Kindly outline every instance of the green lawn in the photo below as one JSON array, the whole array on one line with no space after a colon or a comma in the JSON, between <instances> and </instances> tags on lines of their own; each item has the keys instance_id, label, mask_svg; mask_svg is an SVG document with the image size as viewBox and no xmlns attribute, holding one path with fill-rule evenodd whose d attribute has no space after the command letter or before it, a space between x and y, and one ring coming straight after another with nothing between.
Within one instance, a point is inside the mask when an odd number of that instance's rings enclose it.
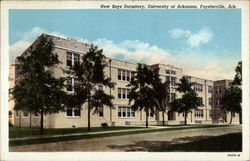
<instances>
[{"instance_id":1,"label":"green lawn","mask_svg":"<svg viewBox=\"0 0 250 161\"><path fill-rule=\"evenodd\" d=\"M242 133L231 133L233 134L229 134L218 136L212 137L210 138L197 141L180 144L176 144L170 145L166 147L162 146L163 147L156 147L149 149L149 151L154 152L241 152L242 150Z\"/></svg>"},{"instance_id":2,"label":"green lawn","mask_svg":"<svg viewBox=\"0 0 250 161\"><path fill-rule=\"evenodd\" d=\"M123 131L111 133L93 134L88 135L87 133L85 134L74 136L65 136L45 138L32 139L18 140L10 140L9 143L10 146L16 146L34 144L39 144L55 142L66 141L75 140L90 139L95 138L108 137L124 135L129 135L147 133L159 132L177 130L189 129L202 128L219 127L224 126L228 126L226 125L205 125L201 126L186 127L172 128L167 128L149 129L143 128L146 130L134 131ZM114 130L131 129L135 129L140 127L109 127L105 128L97 127L93 127L91 132L98 131L109 131ZM46 135L51 135L56 133L57 131L57 134L63 134L58 132L61 131L67 131L68 133L73 130L73 131L78 128L76 128L71 128L67 129L63 129L65 130L59 129L45 129L46 133ZM28 128L20 128L19 130L22 129L26 133L25 137L27 134L31 134L33 128L31 128L29 133L26 131L29 131ZM17 127L13 127L16 129L16 132L20 133L20 132ZM85 130L82 132L86 132L86 128L79 128L80 129ZM39 131L36 131L35 135L39 135ZM25 135L23 134L19 134L23 136ZM15 130L11 131L14 132L14 131ZM40 129L35 129L38 130Z\"/></svg>"},{"instance_id":3,"label":"green lawn","mask_svg":"<svg viewBox=\"0 0 250 161\"><path fill-rule=\"evenodd\" d=\"M9 138L18 138L30 136L39 136L39 128L18 127L17 127L9 127ZM44 135L62 135L66 134L83 133L88 133L87 128L88 127L84 127L80 128L48 128L44 129ZM91 127L91 132L107 131L118 130L137 129L142 128L143 127L139 127L121 126L117 126L115 127Z\"/></svg>"}]
</instances>

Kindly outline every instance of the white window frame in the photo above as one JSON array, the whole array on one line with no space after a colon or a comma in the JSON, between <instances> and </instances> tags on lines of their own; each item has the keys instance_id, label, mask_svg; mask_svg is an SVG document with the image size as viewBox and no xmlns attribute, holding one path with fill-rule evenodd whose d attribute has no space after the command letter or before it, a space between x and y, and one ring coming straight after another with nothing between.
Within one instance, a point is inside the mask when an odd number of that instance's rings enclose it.
<instances>
[{"instance_id":1,"label":"white window frame","mask_svg":"<svg viewBox=\"0 0 250 161\"><path fill-rule=\"evenodd\" d=\"M118 106L118 109L117 114L118 118L135 118L135 112L131 107L125 106ZM121 116L119 116L119 109L121 109ZM129 114L130 112L130 116L128 116L128 109L130 109L129 112L130 110ZM125 112L125 115L126 116L123 116L123 112ZM134 113L133 117L132 114L132 113ZM125 109L125 111L123 110Z\"/></svg>"},{"instance_id":2,"label":"white window frame","mask_svg":"<svg viewBox=\"0 0 250 161\"><path fill-rule=\"evenodd\" d=\"M69 66L67 65L68 55L67 57L68 53L71 53L71 66L74 66L75 64L75 55L79 55L79 62L80 60L80 54L78 53L73 52L69 51L67 51L66 54L66 65Z\"/></svg>"},{"instance_id":3,"label":"white window frame","mask_svg":"<svg viewBox=\"0 0 250 161\"><path fill-rule=\"evenodd\" d=\"M129 88L125 88L119 87L117 89L117 98L119 99L126 100L130 99L128 97L128 91L132 89ZM121 92L120 95L121 93L121 98L119 98L119 90L121 90ZM123 94L124 90L125 92L125 98L123 98L123 96L124 92Z\"/></svg>"},{"instance_id":4,"label":"white window frame","mask_svg":"<svg viewBox=\"0 0 250 161\"><path fill-rule=\"evenodd\" d=\"M208 104L211 105L212 105L212 98L208 98Z\"/></svg>"},{"instance_id":5,"label":"white window frame","mask_svg":"<svg viewBox=\"0 0 250 161\"><path fill-rule=\"evenodd\" d=\"M203 110L195 110L195 117L198 118L203 118L204 115Z\"/></svg>"},{"instance_id":6,"label":"white window frame","mask_svg":"<svg viewBox=\"0 0 250 161\"><path fill-rule=\"evenodd\" d=\"M74 110L78 108L72 108L72 116L68 116L67 113L67 107L65 113L66 118L80 118L81 116L81 108L79 109L80 113L80 116L75 116L75 114Z\"/></svg>"},{"instance_id":7,"label":"white window frame","mask_svg":"<svg viewBox=\"0 0 250 161\"><path fill-rule=\"evenodd\" d=\"M123 70L125 69L118 68L117 73L117 80L125 82L130 82L132 79L132 71L128 70ZM120 80L119 77L119 70L120 72ZM129 78L129 80L127 80L127 75ZM123 78L125 75L125 81Z\"/></svg>"},{"instance_id":8,"label":"white window frame","mask_svg":"<svg viewBox=\"0 0 250 161\"><path fill-rule=\"evenodd\" d=\"M67 76L66 78L68 79L68 78L71 78L72 84L71 86L72 86L72 91L69 91L67 90L67 87L66 87L66 91L70 93L74 93L75 92L75 89L74 89L75 83L76 82L75 79L78 79L72 76ZM67 81L67 80L66 80ZM67 86L67 85L66 86Z\"/></svg>"},{"instance_id":9,"label":"white window frame","mask_svg":"<svg viewBox=\"0 0 250 161\"><path fill-rule=\"evenodd\" d=\"M148 114L148 118L153 118L154 116L154 114L152 110L150 109L149 108ZM152 113L152 117L151 115Z\"/></svg>"}]
</instances>

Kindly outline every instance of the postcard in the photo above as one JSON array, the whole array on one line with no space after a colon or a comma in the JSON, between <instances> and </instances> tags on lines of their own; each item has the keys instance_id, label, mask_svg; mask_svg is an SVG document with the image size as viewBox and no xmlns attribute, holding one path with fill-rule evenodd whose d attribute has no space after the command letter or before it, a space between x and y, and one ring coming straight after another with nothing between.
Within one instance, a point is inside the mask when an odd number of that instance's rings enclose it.
<instances>
[{"instance_id":1,"label":"postcard","mask_svg":"<svg viewBox=\"0 0 250 161\"><path fill-rule=\"evenodd\" d=\"M249 160L249 21L249 1L168 1L2 1L1 6L1 160Z\"/></svg>"}]
</instances>

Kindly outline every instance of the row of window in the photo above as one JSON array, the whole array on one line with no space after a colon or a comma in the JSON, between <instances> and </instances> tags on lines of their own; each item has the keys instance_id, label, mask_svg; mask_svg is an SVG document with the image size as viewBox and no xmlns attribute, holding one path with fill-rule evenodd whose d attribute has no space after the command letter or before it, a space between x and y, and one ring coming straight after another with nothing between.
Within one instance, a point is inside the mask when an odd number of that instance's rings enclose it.
<instances>
[{"instance_id":1,"label":"row of window","mask_svg":"<svg viewBox=\"0 0 250 161\"><path fill-rule=\"evenodd\" d=\"M121 99L128 99L128 95L130 91L130 89L126 88L118 88L118 98Z\"/></svg>"},{"instance_id":2,"label":"row of window","mask_svg":"<svg viewBox=\"0 0 250 161\"><path fill-rule=\"evenodd\" d=\"M166 70L166 74L171 74L176 75L176 71L170 70Z\"/></svg>"},{"instance_id":3,"label":"row of window","mask_svg":"<svg viewBox=\"0 0 250 161\"><path fill-rule=\"evenodd\" d=\"M215 99L215 104L216 106L220 106L221 102L220 98L219 100L218 98L216 101Z\"/></svg>"},{"instance_id":4,"label":"row of window","mask_svg":"<svg viewBox=\"0 0 250 161\"><path fill-rule=\"evenodd\" d=\"M202 84L195 84L194 86L194 90L197 91L202 92L203 88L202 89Z\"/></svg>"},{"instance_id":5,"label":"row of window","mask_svg":"<svg viewBox=\"0 0 250 161\"><path fill-rule=\"evenodd\" d=\"M126 70L118 69L118 80L129 81L131 81L134 76L134 72Z\"/></svg>"},{"instance_id":6,"label":"row of window","mask_svg":"<svg viewBox=\"0 0 250 161\"><path fill-rule=\"evenodd\" d=\"M166 76L166 80L169 81L170 85L172 86L176 86L176 77L174 77Z\"/></svg>"},{"instance_id":7,"label":"row of window","mask_svg":"<svg viewBox=\"0 0 250 161\"><path fill-rule=\"evenodd\" d=\"M131 118L135 117L135 111L130 107L124 107L120 106L119 108L118 106L118 117L123 118Z\"/></svg>"},{"instance_id":8,"label":"row of window","mask_svg":"<svg viewBox=\"0 0 250 161\"><path fill-rule=\"evenodd\" d=\"M23 117L29 117L30 115L30 113L26 111L23 111L23 113L22 111ZM16 111L16 117L20 117L21 112L20 111ZM33 113L34 117L38 117L38 114L34 114Z\"/></svg>"},{"instance_id":9,"label":"row of window","mask_svg":"<svg viewBox=\"0 0 250 161\"><path fill-rule=\"evenodd\" d=\"M203 117L203 110L195 110L195 117Z\"/></svg>"},{"instance_id":10,"label":"row of window","mask_svg":"<svg viewBox=\"0 0 250 161\"><path fill-rule=\"evenodd\" d=\"M68 108L66 111L66 116L69 117L80 117L81 115L81 109L79 108ZM99 117L103 117L104 113L103 111L103 107L99 107L98 109L98 113Z\"/></svg>"},{"instance_id":11,"label":"row of window","mask_svg":"<svg viewBox=\"0 0 250 161\"><path fill-rule=\"evenodd\" d=\"M80 62L80 54L69 52L67 52L67 66L73 66L78 63Z\"/></svg>"},{"instance_id":12,"label":"row of window","mask_svg":"<svg viewBox=\"0 0 250 161\"><path fill-rule=\"evenodd\" d=\"M67 86L66 84L67 91L74 91L74 85L78 84L78 79L73 77L67 77Z\"/></svg>"},{"instance_id":13,"label":"row of window","mask_svg":"<svg viewBox=\"0 0 250 161\"><path fill-rule=\"evenodd\" d=\"M214 87L215 93L221 93L222 92L221 87Z\"/></svg>"}]
</instances>

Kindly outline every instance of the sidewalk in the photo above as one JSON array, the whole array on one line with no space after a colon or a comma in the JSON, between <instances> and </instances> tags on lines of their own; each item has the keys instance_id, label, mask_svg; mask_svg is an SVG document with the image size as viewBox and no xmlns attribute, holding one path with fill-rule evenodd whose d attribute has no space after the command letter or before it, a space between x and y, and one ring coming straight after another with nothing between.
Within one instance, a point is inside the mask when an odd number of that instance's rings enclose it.
<instances>
[{"instance_id":1,"label":"sidewalk","mask_svg":"<svg viewBox=\"0 0 250 161\"><path fill-rule=\"evenodd\" d=\"M11 141L18 140L29 140L33 139L46 138L54 138L58 137L73 136L89 135L98 134L114 133L121 132L137 131L145 130L149 130L156 129L158 128L148 127L150 128L137 129L121 130L112 130L108 131L92 132L79 133L67 134L54 135L50 135L34 136L25 137L17 138L12 138L8 139Z\"/></svg>"},{"instance_id":2,"label":"sidewalk","mask_svg":"<svg viewBox=\"0 0 250 161\"><path fill-rule=\"evenodd\" d=\"M173 128L171 129L186 128L191 128L195 127L200 128L196 125L190 125L184 126L184 125L182 126L150 126L147 128L137 129L119 130L101 131L97 132L93 132L77 133L69 134L51 135L33 136L17 138L10 138L9 141L29 140L44 138L55 138L60 137L75 136L79 136L101 134L115 133L124 132L139 131L143 131L147 130L149 131L157 129L166 129ZM137 126L140 127L146 127L144 126ZM201 126L200 129L201 128L205 128Z\"/></svg>"}]
</instances>

